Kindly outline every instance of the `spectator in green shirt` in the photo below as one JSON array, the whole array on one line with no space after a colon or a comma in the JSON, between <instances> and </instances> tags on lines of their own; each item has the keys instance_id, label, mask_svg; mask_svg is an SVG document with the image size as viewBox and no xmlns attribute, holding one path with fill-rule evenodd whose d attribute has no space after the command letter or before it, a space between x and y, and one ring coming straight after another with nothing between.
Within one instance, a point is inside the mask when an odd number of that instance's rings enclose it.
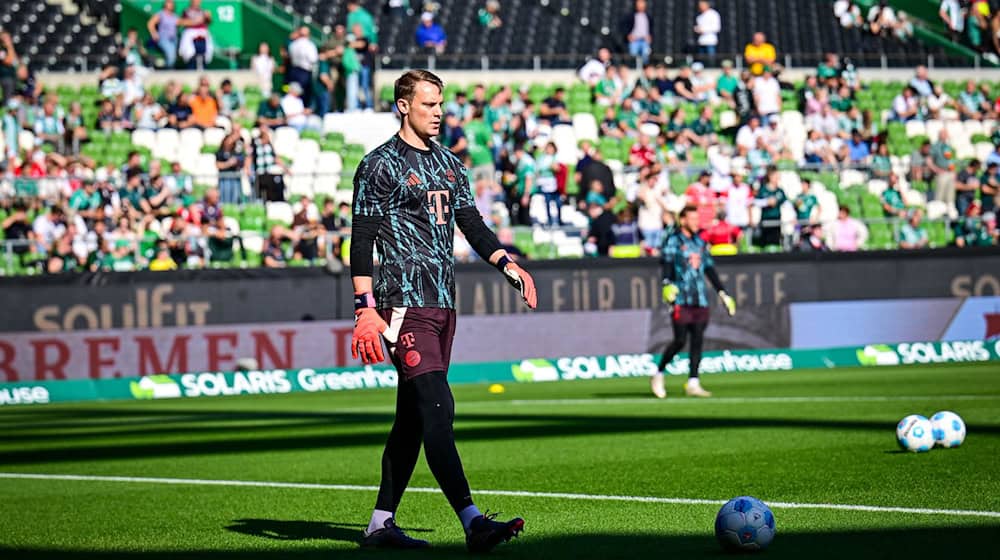
<instances>
[{"instance_id":1,"label":"spectator in green shirt","mask_svg":"<svg viewBox=\"0 0 1000 560\"><path fill-rule=\"evenodd\" d=\"M974 201L967 209L965 217L959 220L954 226L955 240L955 246L962 247L989 246L994 244L994 240L981 216L981 206L979 201Z\"/></svg>"},{"instance_id":2,"label":"spectator in green shirt","mask_svg":"<svg viewBox=\"0 0 1000 560\"><path fill-rule=\"evenodd\" d=\"M502 21L499 14L500 8L500 2L497 0L488 0L486 3L485 8L480 9L477 15L480 25L489 30L499 29L502 25Z\"/></svg>"},{"instance_id":3,"label":"spectator in green shirt","mask_svg":"<svg viewBox=\"0 0 1000 560\"><path fill-rule=\"evenodd\" d=\"M947 204L949 208L954 206L956 194L956 180L955 149L949 144L950 137L946 128L940 132L938 141L931 146L928 163L934 178L934 198Z\"/></svg>"},{"instance_id":4,"label":"spectator in green shirt","mask_svg":"<svg viewBox=\"0 0 1000 560\"><path fill-rule=\"evenodd\" d=\"M796 211L796 219L800 222L810 223L814 209L818 206L818 200L815 195L811 192L811 181L805 177L801 181L801 193L792 201Z\"/></svg>"},{"instance_id":5,"label":"spectator in green shirt","mask_svg":"<svg viewBox=\"0 0 1000 560\"><path fill-rule=\"evenodd\" d=\"M739 78L734 74L732 61L725 59L722 63L722 71L716 82L716 90L720 98L728 105L732 108L735 108L735 102L734 95L739 86Z\"/></svg>"},{"instance_id":6,"label":"spectator in green shirt","mask_svg":"<svg viewBox=\"0 0 1000 560\"><path fill-rule=\"evenodd\" d=\"M712 120L713 116L713 110L709 105L705 105L700 112L699 117L692 122L689 126L690 138L694 143L706 149L710 146L718 143L715 126Z\"/></svg>"},{"instance_id":7,"label":"spectator in green shirt","mask_svg":"<svg viewBox=\"0 0 1000 560\"><path fill-rule=\"evenodd\" d=\"M871 166L871 171L873 178L888 180L892 173L892 164L887 144L883 142L879 144L876 152L872 159Z\"/></svg>"},{"instance_id":8,"label":"spectator in green shirt","mask_svg":"<svg viewBox=\"0 0 1000 560\"><path fill-rule=\"evenodd\" d=\"M371 48L378 45L378 36L374 18L361 4L358 0L352 0L347 3L346 8L347 12L346 27L349 30L353 30L356 25L360 25L363 33Z\"/></svg>"},{"instance_id":9,"label":"spectator in green shirt","mask_svg":"<svg viewBox=\"0 0 1000 560\"><path fill-rule=\"evenodd\" d=\"M756 203L761 209L761 215L760 236L758 242L759 246L781 246L781 207L787 199L786 195L780 187L780 176L777 169L770 167L767 172L767 177L764 183L755 195Z\"/></svg>"},{"instance_id":10,"label":"spectator in green shirt","mask_svg":"<svg viewBox=\"0 0 1000 560\"><path fill-rule=\"evenodd\" d=\"M103 202L101 195L97 190L96 184L90 180L84 183L83 187L72 194L69 200L69 208L85 219L88 223L92 223L97 216L98 210L102 208Z\"/></svg>"},{"instance_id":11,"label":"spectator in green shirt","mask_svg":"<svg viewBox=\"0 0 1000 560\"><path fill-rule=\"evenodd\" d=\"M508 194L508 205L509 213L513 225L531 225L529 208L531 195L536 186L536 171L535 162L531 155L527 153L524 145L520 143L515 146L514 154L516 182L513 189Z\"/></svg>"},{"instance_id":12,"label":"spectator in green shirt","mask_svg":"<svg viewBox=\"0 0 1000 560\"><path fill-rule=\"evenodd\" d=\"M841 68L838 56L834 53L826 53L823 62L817 67L817 76L819 80L826 81L832 78L840 77L841 72Z\"/></svg>"},{"instance_id":13,"label":"spectator in green shirt","mask_svg":"<svg viewBox=\"0 0 1000 560\"><path fill-rule=\"evenodd\" d=\"M926 248L929 244L929 236L922 224L923 211L918 208L909 212L907 222L900 228L898 239L899 247L903 249L917 249Z\"/></svg>"},{"instance_id":14,"label":"spectator in green shirt","mask_svg":"<svg viewBox=\"0 0 1000 560\"><path fill-rule=\"evenodd\" d=\"M898 187L898 177L894 174L890 174L889 178L888 187L882 194L881 201L884 217L889 218L905 218L907 214L904 202Z\"/></svg>"},{"instance_id":15,"label":"spectator in green shirt","mask_svg":"<svg viewBox=\"0 0 1000 560\"><path fill-rule=\"evenodd\" d=\"M275 128L286 125L287 121L285 113L281 106L281 98L279 93L273 92L265 103L260 104L257 114L256 126L260 127Z\"/></svg>"}]
</instances>

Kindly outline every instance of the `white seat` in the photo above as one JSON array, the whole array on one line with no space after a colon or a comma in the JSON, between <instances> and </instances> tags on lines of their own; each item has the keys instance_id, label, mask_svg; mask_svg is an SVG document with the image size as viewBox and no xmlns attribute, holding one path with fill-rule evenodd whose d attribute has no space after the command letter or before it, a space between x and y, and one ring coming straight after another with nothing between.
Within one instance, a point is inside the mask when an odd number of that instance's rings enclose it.
<instances>
[{"instance_id":1,"label":"white seat","mask_svg":"<svg viewBox=\"0 0 1000 560\"><path fill-rule=\"evenodd\" d=\"M913 120L906 122L906 133L907 137L922 136L927 134L927 129L925 125L922 121Z\"/></svg>"},{"instance_id":2,"label":"white seat","mask_svg":"<svg viewBox=\"0 0 1000 560\"><path fill-rule=\"evenodd\" d=\"M784 192L787 198L792 199L796 198L801 192L801 180L797 172L791 171L781 171L779 174L779 185Z\"/></svg>"},{"instance_id":3,"label":"white seat","mask_svg":"<svg viewBox=\"0 0 1000 560\"><path fill-rule=\"evenodd\" d=\"M654 138L659 134L660 130L659 124L651 123L647 122L640 125L639 130L641 134Z\"/></svg>"},{"instance_id":4,"label":"white seat","mask_svg":"<svg viewBox=\"0 0 1000 560\"><path fill-rule=\"evenodd\" d=\"M922 207L927 205L926 195L924 193L911 189L902 192L902 196L905 205Z\"/></svg>"},{"instance_id":5,"label":"white seat","mask_svg":"<svg viewBox=\"0 0 1000 560\"><path fill-rule=\"evenodd\" d=\"M949 213L948 204L943 201L936 200L927 202L927 220L937 220L946 217Z\"/></svg>"},{"instance_id":6,"label":"white seat","mask_svg":"<svg viewBox=\"0 0 1000 560\"><path fill-rule=\"evenodd\" d=\"M878 179L873 179L868 182L868 191L872 194L879 196L888 188L888 182L884 180Z\"/></svg>"},{"instance_id":7,"label":"white seat","mask_svg":"<svg viewBox=\"0 0 1000 560\"><path fill-rule=\"evenodd\" d=\"M956 121L961 117L956 109L944 108L939 111L939 115L942 121Z\"/></svg>"},{"instance_id":8,"label":"white seat","mask_svg":"<svg viewBox=\"0 0 1000 560\"><path fill-rule=\"evenodd\" d=\"M204 129L203 136L203 145L210 146L220 146L227 133L224 129L216 127Z\"/></svg>"},{"instance_id":9,"label":"white seat","mask_svg":"<svg viewBox=\"0 0 1000 560\"><path fill-rule=\"evenodd\" d=\"M950 121L945 124L945 130L947 130L953 142L969 142L969 136L966 132L963 122L955 120L957 121Z\"/></svg>"},{"instance_id":10,"label":"white seat","mask_svg":"<svg viewBox=\"0 0 1000 560\"><path fill-rule=\"evenodd\" d=\"M248 251L254 253L260 253L263 251L264 241L264 236L256 232L249 232L242 237L242 243L244 248Z\"/></svg>"},{"instance_id":11,"label":"white seat","mask_svg":"<svg viewBox=\"0 0 1000 560\"><path fill-rule=\"evenodd\" d=\"M572 116L572 125L574 134L577 140L584 140L597 141L599 129L595 117L589 113L577 113Z\"/></svg>"},{"instance_id":12,"label":"white seat","mask_svg":"<svg viewBox=\"0 0 1000 560\"><path fill-rule=\"evenodd\" d=\"M983 162L987 159L994 150L994 146L988 142L979 142L974 145L975 154L975 158Z\"/></svg>"},{"instance_id":13,"label":"white seat","mask_svg":"<svg viewBox=\"0 0 1000 560\"><path fill-rule=\"evenodd\" d=\"M195 149L195 145L199 151L204 144L203 139L203 131L196 128L190 128L180 131L178 140L178 144L187 150Z\"/></svg>"},{"instance_id":14,"label":"white seat","mask_svg":"<svg viewBox=\"0 0 1000 560\"><path fill-rule=\"evenodd\" d=\"M295 175L293 174L287 181L289 189L289 193L291 196L300 195L314 196L313 187L313 178L311 174Z\"/></svg>"},{"instance_id":15,"label":"white seat","mask_svg":"<svg viewBox=\"0 0 1000 560\"><path fill-rule=\"evenodd\" d=\"M32 131L22 129L18 133L17 140L18 138L18 147L20 151L25 149L32 148L35 146L35 137Z\"/></svg>"},{"instance_id":16,"label":"white seat","mask_svg":"<svg viewBox=\"0 0 1000 560\"><path fill-rule=\"evenodd\" d=\"M865 174L857 170L850 169L846 169L841 173L840 180L841 188L847 188L858 185L863 185L866 179Z\"/></svg>"},{"instance_id":17,"label":"white seat","mask_svg":"<svg viewBox=\"0 0 1000 560\"><path fill-rule=\"evenodd\" d=\"M784 235L790 235L794 233L797 220L797 215L794 208L791 203L787 202L780 207L780 214L781 228Z\"/></svg>"},{"instance_id":18,"label":"white seat","mask_svg":"<svg viewBox=\"0 0 1000 560\"><path fill-rule=\"evenodd\" d=\"M944 123L939 120L930 120L925 123L926 134L929 139L933 142L937 140L940 132L944 127Z\"/></svg>"},{"instance_id":19,"label":"white seat","mask_svg":"<svg viewBox=\"0 0 1000 560\"><path fill-rule=\"evenodd\" d=\"M536 244L546 244L551 243L553 239L552 232L549 231L540 227L536 227L533 231L533 242ZM544 211L544 206L541 208L543 217L545 216ZM534 198L540 198L539 196Z\"/></svg>"},{"instance_id":20,"label":"white seat","mask_svg":"<svg viewBox=\"0 0 1000 560\"><path fill-rule=\"evenodd\" d=\"M150 129L137 129L131 133L131 140L132 144L138 147L144 147L152 150L156 142L156 135L154 131Z\"/></svg>"},{"instance_id":21,"label":"white seat","mask_svg":"<svg viewBox=\"0 0 1000 560\"><path fill-rule=\"evenodd\" d=\"M291 224L294 216L291 206L286 202L269 202L266 206L266 218L270 221L280 221L287 224Z\"/></svg>"},{"instance_id":22,"label":"white seat","mask_svg":"<svg viewBox=\"0 0 1000 560\"><path fill-rule=\"evenodd\" d=\"M324 174L339 175L343 168L343 164L341 156L337 152L327 151L321 151L317 156L316 167L319 173Z\"/></svg>"},{"instance_id":23,"label":"white seat","mask_svg":"<svg viewBox=\"0 0 1000 560\"><path fill-rule=\"evenodd\" d=\"M781 117L782 125L786 126L789 124L797 124L801 125L804 124L804 115L800 112L796 110L790 110L782 112Z\"/></svg>"},{"instance_id":24,"label":"white seat","mask_svg":"<svg viewBox=\"0 0 1000 560\"><path fill-rule=\"evenodd\" d=\"M218 115L216 118L215 127L221 128L227 133L232 130L232 122L230 118L223 115Z\"/></svg>"},{"instance_id":25,"label":"white seat","mask_svg":"<svg viewBox=\"0 0 1000 560\"><path fill-rule=\"evenodd\" d=\"M214 155L210 154L198 154L198 156L192 160L185 160L181 161L182 168L193 175L194 182L216 182L218 175L218 169L216 166L216 159Z\"/></svg>"},{"instance_id":26,"label":"white seat","mask_svg":"<svg viewBox=\"0 0 1000 560\"><path fill-rule=\"evenodd\" d=\"M579 237L568 237L557 244L557 256L566 258L583 257L584 253L583 240Z\"/></svg>"},{"instance_id":27,"label":"white seat","mask_svg":"<svg viewBox=\"0 0 1000 560\"><path fill-rule=\"evenodd\" d=\"M963 122L963 126L966 134L970 137L975 134L984 134L984 127L982 122L973 120Z\"/></svg>"},{"instance_id":28,"label":"white seat","mask_svg":"<svg viewBox=\"0 0 1000 560\"><path fill-rule=\"evenodd\" d=\"M954 143L957 158L962 160L969 159L976 157L976 149L965 138L963 141Z\"/></svg>"},{"instance_id":29,"label":"white seat","mask_svg":"<svg viewBox=\"0 0 1000 560\"><path fill-rule=\"evenodd\" d=\"M164 128L156 131L155 143L152 148L153 156L159 159L176 160L177 147L179 143L179 132L175 129Z\"/></svg>"},{"instance_id":30,"label":"white seat","mask_svg":"<svg viewBox=\"0 0 1000 560\"><path fill-rule=\"evenodd\" d=\"M227 229L234 233L239 233L241 229L239 222L235 217L229 216L224 216L223 219L225 225Z\"/></svg>"},{"instance_id":31,"label":"white seat","mask_svg":"<svg viewBox=\"0 0 1000 560\"><path fill-rule=\"evenodd\" d=\"M826 224L834 222L838 218L839 207L837 198L835 194L828 191L826 191L816 197L819 199L820 212L819 219L821 223Z\"/></svg>"},{"instance_id":32,"label":"white seat","mask_svg":"<svg viewBox=\"0 0 1000 560\"><path fill-rule=\"evenodd\" d=\"M279 127L274 131L272 143L276 154L285 157L294 158L299 141L299 134L294 128L288 127Z\"/></svg>"},{"instance_id":33,"label":"white seat","mask_svg":"<svg viewBox=\"0 0 1000 560\"><path fill-rule=\"evenodd\" d=\"M733 128L739 125L739 117L733 110L728 110L721 113L719 119L719 127L723 130Z\"/></svg>"},{"instance_id":34,"label":"white seat","mask_svg":"<svg viewBox=\"0 0 1000 560\"><path fill-rule=\"evenodd\" d=\"M307 175L311 176L315 173L317 169L315 156L311 157L299 157L294 160L291 166L291 171L293 175Z\"/></svg>"},{"instance_id":35,"label":"white seat","mask_svg":"<svg viewBox=\"0 0 1000 560\"><path fill-rule=\"evenodd\" d=\"M615 183L616 189L623 189L625 184L624 177L624 170L625 166L622 161L614 159L610 159L605 162L612 171Z\"/></svg>"},{"instance_id":36,"label":"white seat","mask_svg":"<svg viewBox=\"0 0 1000 560\"><path fill-rule=\"evenodd\" d=\"M300 158L315 160L320 152L320 147L317 141L310 139L299 140L293 160L294 161Z\"/></svg>"}]
</instances>

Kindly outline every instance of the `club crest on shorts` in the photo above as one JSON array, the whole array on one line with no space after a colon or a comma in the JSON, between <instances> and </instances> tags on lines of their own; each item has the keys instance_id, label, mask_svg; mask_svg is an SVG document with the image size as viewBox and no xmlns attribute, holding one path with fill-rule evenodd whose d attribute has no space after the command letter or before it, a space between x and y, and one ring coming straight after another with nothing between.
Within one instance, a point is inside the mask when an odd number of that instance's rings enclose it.
<instances>
[{"instance_id":1,"label":"club crest on shorts","mask_svg":"<svg viewBox=\"0 0 1000 560\"><path fill-rule=\"evenodd\" d=\"M418 351L414 350L409 350L404 356L404 361L408 367L415 367L419 365L422 359L421 355Z\"/></svg>"}]
</instances>

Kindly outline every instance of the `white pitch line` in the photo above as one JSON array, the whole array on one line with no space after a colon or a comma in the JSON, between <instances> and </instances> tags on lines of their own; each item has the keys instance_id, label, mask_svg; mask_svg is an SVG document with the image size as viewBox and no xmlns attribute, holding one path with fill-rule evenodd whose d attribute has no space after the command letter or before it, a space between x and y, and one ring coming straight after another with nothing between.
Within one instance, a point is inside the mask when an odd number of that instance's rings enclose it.
<instances>
[{"instance_id":1,"label":"white pitch line","mask_svg":"<svg viewBox=\"0 0 1000 560\"><path fill-rule=\"evenodd\" d=\"M176 485L273 488L319 490L377 492L378 486L257 481L111 476L60 474L0 473L0 479L56 480L67 481L136 483ZM725 500L637 496L607 495L572 493L497 490L475 490L478 495L584 501L601 501L685 505L723 505ZM840 504L818 504L787 502L767 502L772 508L795 509L811 509L928 515L944 515L970 517L1000 518L1000 512L975 510L964 510ZM411 487L406 491L418 493L439 493L440 489L425 487Z\"/></svg>"},{"instance_id":2,"label":"white pitch line","mask_svg":"<svg viewBox=\"0 0 1000 560\"><path fill-rule=\"evenodd\" d=\"M603 398L563 399L518 399L505 402L517 406L544 405L638 404L653 404L657 405L670 404L734 404L777 403L781 404L808 403L878 402L883 402L932 400L936 401L947 400L977 401L982 400L999 400L1000 395L923 395L921 396L856 396L804 397L729 397L702 399L681 398L660 400L652 397L646 399L640 398Z\"/></svg>"}]
</instances>

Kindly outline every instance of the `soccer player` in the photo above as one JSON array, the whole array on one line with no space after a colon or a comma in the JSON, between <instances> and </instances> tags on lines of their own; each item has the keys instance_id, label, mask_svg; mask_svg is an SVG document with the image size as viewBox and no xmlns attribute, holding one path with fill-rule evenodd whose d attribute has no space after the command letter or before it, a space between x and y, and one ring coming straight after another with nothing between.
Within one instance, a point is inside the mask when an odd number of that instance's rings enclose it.
<instances>
[{"instance_id":1,"label":"soccer player","mask_svg":"<svg viewBox=\"0 0 1000 560\"><path fill-rule=\"evenodd\" d=\"M402 120L399 133L364 157L354 178L354 217L352 225L351 268L355 296L356 320L351 353L368 365L384 361L383 338L387 344L389 356L399 375L395 418L381 461L381 483L370 525L364 532L362 546L385 548L424 548L429 543L409 537L396 525L394 516L417 461L422 443L430 470L465 528L467 547L472 552L486 552L516 536L524 528L523 518L502 522L482 514L473 501L456 446L453 429L454 400L446 377L456 325L453 244L455 223L478 254L499 269L531 309L537 304L533 278L511 259L479 215L462 162L447 149L431 140L439 134L443 113L442 80L427 70L406 71L395 83L394 100ZM373 283L373 246L377 247L381 265Z\"/></svg>"},{"instance_id":2,"label":"soccer player","mask_svg":"<svg viewBox=\"0 0 1000 560\"><path fill-rule=\"evenodd\" d=\"M708 244L698 236L699 226L699 214L697 208L688 205L681 211L678 219L679 227L667 237L662 250L663 270L663 281L662 296L664 302L672 306L673 340L665 349L659 364L658 371L651 379L651 391L659 398L665 398L664 373L666 367L683 348L690 335L689 378L684 386L687 396L710 397L711 393L701 387L699 376L699 366L702 354L703 338L709 319L709 305L705 287L706 276L718 294L730 316L735 313L735 300L725 292L715 268Z\"/></svg>"}]
</instances>

